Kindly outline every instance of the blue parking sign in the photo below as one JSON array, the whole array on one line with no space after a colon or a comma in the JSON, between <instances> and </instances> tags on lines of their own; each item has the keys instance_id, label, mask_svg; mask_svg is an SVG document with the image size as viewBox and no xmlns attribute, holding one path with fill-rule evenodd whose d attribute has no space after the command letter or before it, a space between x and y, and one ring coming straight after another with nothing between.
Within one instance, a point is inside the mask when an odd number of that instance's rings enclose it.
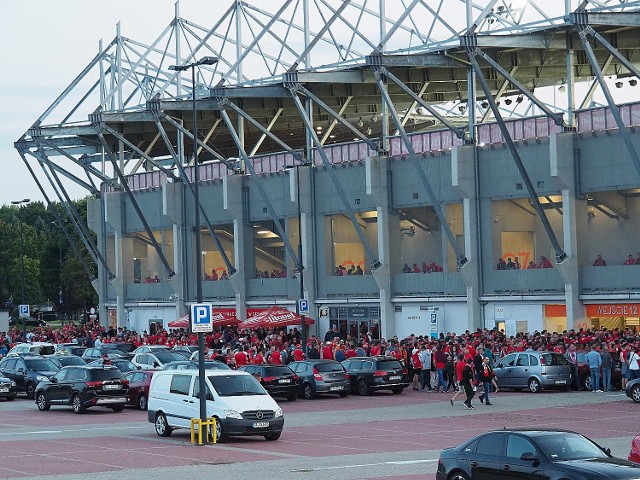
<instances>
[{"instance_id":1,"label":"blue parking sign","mask_svg":"<svg viewBox=\"0 0 640 480\"><path fill-rule=\"evenodd\" d=\"M208 303L201 304L191 304L191 320L192 332L197 333L211 332L213 328L212 317L212 304Z\"/></svg>"},{"instance_id":2,"label":"blue parking sign","mask_svg":"<svg viewBox=\"0 0 640 480\"><path fill-rule=\"evenodd\" d=\"M309 314L309 303L307 299L299 299L298 302L298 313L301 314Z\"/></svg>"}]
</instances>

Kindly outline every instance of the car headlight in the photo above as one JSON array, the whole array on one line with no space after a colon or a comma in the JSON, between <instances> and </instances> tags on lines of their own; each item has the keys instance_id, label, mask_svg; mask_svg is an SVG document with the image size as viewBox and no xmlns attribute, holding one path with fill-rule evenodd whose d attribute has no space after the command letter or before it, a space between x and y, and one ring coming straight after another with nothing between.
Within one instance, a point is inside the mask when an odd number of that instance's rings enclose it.
<instances>
[{"instance_id":1,"label":"car headlight","mask_svg":"<svg viewBox=\"0 0 640 480\"><path fill-rule=\"evenodd\" d=\"M274 418L278 418L283 416L283 412L281 408L279 407L278 407L275 412L274 416L276 417Z\"/></svg>"},{"instance_id":2,"label":"car headlight","mask_svg":"<svg viewBox=\"0 0 640 480\"><path fill-rule=\"evenodd\" d=\"M225 410L225 416L228 418L241 419L243 418L241 414L238 412L234 410Z\"/></svg>"},{"instance_id":3,"label":"car headlight","mask_svg":"<svg viewBox=\"0 0 640 480\"><path fill-rule=\"evenodd\" d=\"M17 385L15 381L11 381L11 387L16 387L16 385Z\"/></svg>"},{"instance_id":4,"label":"car headlight","mask_svg":"<svg viewBox=\"0 0 640 480\"><path fill-rule=\"evenodd\" d=\"M50 379L46 376L42 375L37 375L36 378L37 381L40 382L48 381Z\"/></svg>"}]
</instances>

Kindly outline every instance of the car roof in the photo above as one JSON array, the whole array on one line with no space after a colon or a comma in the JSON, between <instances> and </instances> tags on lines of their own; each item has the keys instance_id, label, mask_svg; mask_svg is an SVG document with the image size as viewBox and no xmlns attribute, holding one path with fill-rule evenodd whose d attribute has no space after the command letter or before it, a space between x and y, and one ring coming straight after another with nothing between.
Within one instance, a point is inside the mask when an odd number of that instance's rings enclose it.
<instances>
[{"instance_id":1,"label":"car roof","mask_svg":"<svg viewBox=\"0 0 640 480\"><path fill-rule=\"evenodd\" d=\"M580 435L579 433L571 430L566 429L552 428L542 428L520 427L506 428L501 429L497 429L487 433L503 432L520 433L526 433L532 435L536 435L552 433L565 434L576 434Z\"/></svg>"},{"instance_id":2,"label":"car roof","mask_svg":"<svg viewBox=\"0 0 640 480\"><path fill-rule=\"evenodd\" d=\"M247 372L240 370L231 370L209 369L205 369L205 376L222 376L231 375L235 376L240 375L252 375ZM164 375L187 374L198 374L198 370L156 370L155 375Z\"/></svg>"},{"instance_id":3,"label":"car roof","mask_svg":"<svg viewBox=\"0 0 640 480\"><path fill-rule=\"evenodd\" d=\"M327 359L304 359L306 360L296 361L291 363L308 363L312 364L325 363L340 363L335 360Z\"/></svg>"}]
</instances>

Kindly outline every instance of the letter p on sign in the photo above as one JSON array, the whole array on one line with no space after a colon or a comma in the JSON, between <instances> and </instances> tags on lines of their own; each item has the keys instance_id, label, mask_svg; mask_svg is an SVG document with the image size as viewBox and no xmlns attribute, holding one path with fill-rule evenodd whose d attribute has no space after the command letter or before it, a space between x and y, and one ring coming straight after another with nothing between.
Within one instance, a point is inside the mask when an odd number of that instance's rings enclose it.
<instances>
[{"instance_id":1,"label":"letter p on sign","mask_svg":"<svg viewBox=\"0 0 640 480\"><path fill-rule=\"evenodd\" d=\"M196 333L211 332L213 327L212 320L212 304L191 304L191 318L192 332Z\"/></svg>"}]
</instances>

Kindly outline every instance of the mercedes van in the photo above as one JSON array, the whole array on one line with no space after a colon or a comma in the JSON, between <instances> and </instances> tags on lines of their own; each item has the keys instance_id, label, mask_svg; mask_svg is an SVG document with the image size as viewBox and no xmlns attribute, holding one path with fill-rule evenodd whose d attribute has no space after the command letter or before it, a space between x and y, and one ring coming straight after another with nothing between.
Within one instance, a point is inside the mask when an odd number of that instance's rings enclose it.
<instances>
[{"instance_id":1,"label":"mercedes van","mask_svg":"<svg viewBox=\"0 0 640 480\"><path fill-rule=\"evenodd\" d=\"M216 434L218 441L223 441L229 436L262 436L268 440L278 440L283 429L284 419L282 410L275 401L252 375L246 372L229 370L205 370L207 388L206 403L208 418L215 417L217 421ZM148 420L155 425L156 434L167 437L177 428L190 428L192 418L200 418L199 381L198 370L166 370L156 372L150 384L148 403Z\"/></svg>"}]
</instances>

